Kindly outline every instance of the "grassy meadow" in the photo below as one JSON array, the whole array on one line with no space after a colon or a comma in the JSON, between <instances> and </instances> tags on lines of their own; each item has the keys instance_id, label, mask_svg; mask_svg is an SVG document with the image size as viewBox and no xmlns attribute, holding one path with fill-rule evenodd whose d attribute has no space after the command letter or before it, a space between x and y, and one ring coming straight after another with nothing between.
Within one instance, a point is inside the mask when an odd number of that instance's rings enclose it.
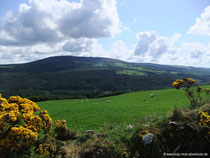
<instances>
[{"instance_id":1,"label":"grassy meadow","mask_svg":"<svg viewBox=\"0 0 210 158\"><path fill-rule=\"evenodd\" d=\"M164 90L148 91L134 92L111 97L92 99L82 99L60 100L50 101L38 102L38 104L42 109L46 109L49 113L53 120L61 120L66 119L68 126L74 130L82 131L91 129L96 131L101 129L104 125L119 124L127 126L128 124L132 124L150 115L164 115L172 111L175 107L186 107L189 103L183 90L169 89ZM153 98L150 97L150 94L154 94Z\"/></svg>"}]
</instances>

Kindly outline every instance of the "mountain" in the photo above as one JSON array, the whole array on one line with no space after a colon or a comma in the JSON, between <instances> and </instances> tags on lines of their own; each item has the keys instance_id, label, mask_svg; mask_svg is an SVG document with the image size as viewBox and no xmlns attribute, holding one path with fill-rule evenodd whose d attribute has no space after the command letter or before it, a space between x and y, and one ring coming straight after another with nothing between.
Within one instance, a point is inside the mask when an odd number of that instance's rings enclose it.
<instances>
[{"instance_id":1,"label":"mountain","mask_svg":"<svg viewBox=\"0 0 210 158\"><path fill-rule=\"evenodd\" d=\"M13 95L19 95L23 97L28 97L36 101L41 100L70 98L93 97L97 97L116 94L131 91L154 89L158 89L169 88L174 80L185 77L191 77L201 84L209 84L210 78L210 68L202 68L178 66L161 65L146 63L130 63L118 60L106 58L84 57L62 56L52 57L28 63L22 64L0 65L0 92L6 97Z\"/></svg>"}]
</instances>

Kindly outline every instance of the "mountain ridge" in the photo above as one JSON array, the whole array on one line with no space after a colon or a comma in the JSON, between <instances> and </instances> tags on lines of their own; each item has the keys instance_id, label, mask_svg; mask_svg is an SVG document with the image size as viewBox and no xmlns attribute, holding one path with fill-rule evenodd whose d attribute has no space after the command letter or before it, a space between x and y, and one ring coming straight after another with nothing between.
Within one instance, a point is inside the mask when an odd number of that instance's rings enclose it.
<instances>
[{"instance_id":1,"label":"mountain ridge","mask_svg":"<svg viewBox=\"0 0 210 158\"><path fill-rule=\"evenodd\" d=\"M210 68L206 67L200 67L192 66L176 65L159 64L155 63L146 63L130 62L118 59L116 59L105 57L85 57L77 56L65 55L63 56L52 56L40 59L33 61L21 63L5 64L0 64L0 66L6 66L17 65L30 64L39 62L50 59L59 58L82 58L86 59L84 58L100 59L106 59L104 60L108 59L107 60L119 61L132 64L138 64L153 65L168 66L180 68L196 68L205 69L209 69L210 72Z\"/></svg>"},{"instance_id":2,"label":"mountain ridge","mask_svg":"<svg viewBox=\"0 0 210 158\"><path fill-rule=\"evenodd\" d=\"M131 63L115 59L108 58L94 57L57 56L22 64L18 64L0 65L0 93L2 93L6 96L17 95L24 97L28 97L37 98L37 100L59 99L88 97L89 98L117 94L129 91L170 88L172 82L176 79L184 77L191 77L196 80L200 84L209 84L210 76L210 68L183 67L179 67L168 65L163 65L148 63Z\"/></svg>"}]
</instances>

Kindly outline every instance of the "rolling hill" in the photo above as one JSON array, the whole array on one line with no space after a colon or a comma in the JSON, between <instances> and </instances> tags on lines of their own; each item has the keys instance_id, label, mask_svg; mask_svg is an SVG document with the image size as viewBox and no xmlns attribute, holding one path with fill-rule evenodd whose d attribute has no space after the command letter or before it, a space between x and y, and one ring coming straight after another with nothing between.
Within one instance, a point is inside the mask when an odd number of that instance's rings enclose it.
<instances>
[{"instance_id":1,"label":"rolling hill","mask_svg":"<svg viewBox=\"0 0 210 158\"><path fill-rule=\"evenodd\" d=\"M0 65L0 92L6 97L13 95L19 95L23 97L28 97L34 101L54 99L96 97L107 96L132 91L155 89L162 89L171 87L171 84L175 79L185 77L191 77L201 84L209 84L210 76L210 69L206 68L202 68L178 66L161 65L146 63L130 63L118 60L106 58L83 57L63 56L59 56L57 57L52 57L28 63L22 64Z\"/></svg>"},{"instance_id":2,"label":"rolling hill","mask_svg":"<svg viewBox=\"0 0 210 158\"><path fill-rule=\"evenodd\" d=\"M50 114L53 120L66 120L69 127L75 130L82 131L91 129L94 130L99 130L105 126L114 125L122 125L126 127L128 124L132 124L136 123L142 119L151 115L158 116L162 116L166 114L171 112L175 107L188 107L189 103L186 96L184 95L184 91L180 90L172 89L166 89L164 90L153 90L137 92L133 92L120 95L102 98L84 99L76 99L58 100L38 102L38 104L42 109L46 109ZM150 97L150 94L154 94L153 98Z\"/></svg>"}]
</instances>

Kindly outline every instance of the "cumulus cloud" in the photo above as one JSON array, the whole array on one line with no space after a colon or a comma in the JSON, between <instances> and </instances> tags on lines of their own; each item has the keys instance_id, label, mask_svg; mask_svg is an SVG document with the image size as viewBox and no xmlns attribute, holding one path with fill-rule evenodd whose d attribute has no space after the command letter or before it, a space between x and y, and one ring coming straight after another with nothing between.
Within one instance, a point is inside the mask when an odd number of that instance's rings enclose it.
<instances>
[{"instance_id":1,"label":"cumulus cloud","mask_svg":"<svg viewBox=\"0 0 210 158\"><path fill-rule=\"evenodd\" d=\"M110 50L104 50L103 46L99 43L98 39L106 37L113 37L118 33L124 31L131 32L130 28L122 25L119 18L116 6L116 0L96 0L92 1L88 0L82 0L79 2L70 2L66 0L29 0L29 4L21 4L18 11L14 12L10 11L4 17L0 18L0 64L19 63L27 62L51 56L68 55L100 57L106 57L119 59L127 61L138 62L150 62L162 64L193 65L196 66L196 64L203 66L208 66L210 59L210 43L207 45L196 42L192 43L180 42L181 34L175 34L171 37L161 36L155 31L143 32L136 33L137 42L131 46L128 47L121 39L114 42ZM209 17L210 6L205 9L205 12L196 20L196 24L189 30L188 35L193 33L210 35L209 23L210 15ZM137 19L132 22L138 21Z\"/></svg>"},{"instance_id":2,"label":"cumulus cloud","mask_svg":"<svg viewBox=\"0 0 210 158\"><path fill-rule=\"evenodd\" d=\"M92 38L109 37L114 35L120 31L120 21L117 13L116 4L115 0L94 0L96 1L83 0L81 3L81 7L72 11L68 10L59 21L59 27L62 33L75 38L79 38L83 37Z\"/></svg>"},{"instance_id":3,"label":"cumulus cloud","mask_svg":"<svg viewBox=\"0 0 210 158\"><path fill-rule=\"evenodd\" d=\"M196 23L191 27L187 33L187 34L191 34L204 35L210 36L210 6L209 6L207 7L206 7L204 11L199 18L196 19Z\"/></svg>"},{"instance_id":4,"label":"cumulus cloud","mask_svg":"<svg viewBox=\"0 0 210 158\"><path fill-rule=\"evenodd\" d=\"M74 39L70 39L60 42L57 43L53 45L45 44L38 44L31 46L24 46L26 47L18 46L11 46L9 47L0 45L0 64L22 63L29 62L48 57L53 56L71 55L76 56L89 56L96 57L98 56L105 57L107 54L103 48L101 44L99 44L97 39L91 39L86 38L82 39L78 39L78 40Z\"/></svg>"},{"instance_id":5,"label":"cumulus cloud","mask_svg":"<svg viewBox=\"0 0 210 158\"><path fill-rule=\"evenodd\" d=\"M116 0L96 0L92 1L86 0L82 0L79 2L70 2L67 0L29 0L29 4L20 4L19 10L15 12L11 11L7 12L4 17L0 18L0 55L1 59L0 63L10 63L30 61L49 56L58 55L82 55L87 56L98 55L98 53L103 52L102 46L98 44L97 39L107 37L112 37L121 31L122 25L120 21L116 6ZM10 56L10 62L8 61Z\"/></svg>"},{"instance_id":6,"label":"cumulus cloud","mask_svg":"<svg viewBox=\"0 0 210 158\"><path fill-rule=\"evenodd\" d=\"M59 39L58 32L58 31L53 28L50 24L54 24L49 14L43 11L39 10L38 6L34 8L34 5L31 1L31 6L24 5L20 5L19 11L17 13L13 12L12 11L9 15L5 16L1 22L0 37L0 44L3 45L21 45L23 46L28 45L32 45L38 43L50 42L54 42L58 40Z\"/></svg>"},{"instance_id":7,"label":"cumulus cloud","mask_svg":"<svg viewBox=\"0 0 210 158\"><path fill-rule=\"evenodd\" d=\"M196 59L201 58L204 54L205 53L200 50L195 50L190 53L191 57L192 58Z\"/></svg>"},{"instance_id":8,"label":"cumulus cloud","mask_svg":"<svg viewBox=\"0 0 210 158\"><path fill-rule=\"evenodd\" d=\"M134 47L133 47L129 49L127 45L121 40L118 40L114 42L111 50L106 53L106 57L108 57L122 60L127 61L132 61L132 58L134 54Z\"/></svg>"},{"instance_id":9,"label":"cumulus cloud","mask_svg":"<svg viewBox=\"0 0 210 158\"><path fill-rule=\"evenodd\" d=\"M70 40L66 41L65 45L63 46L63 50L67 52L71 52L75 53L82 52L89 52L92 44L93 44L94 40L92 39L93 40L89 39L77 39L79 40L72 39L68 39Z\"/></svg>"},{"instance_id":10,"label":"cumulus cloud","mask_svg":"<svg viewBox=\"0 0 210 158\"><path fill-rule=\"evenodd\" d=\"M148 32L141 32L137 33L136 38L137 36L137 42L135 50L134 55L139 56L143 59L141 60L145 60L145 58L149 59L151 61L156 61L164 54L173 54L175 51L173 45L177 40L180 36L180 34L176 34L172 37L158 36L158 35L155 31L152 31Z\"/></svg>"},{"instance_id":11,"label":"cumulus cloud","mask_svg":"<svg viewBox=\"0 0 210 158\"><path fill-rule=\"evenodd\" d=\"M183 62L182 60L182 63L185 62L192 65L203 65L207 64L205 60L207 60L204 58L207 58L207 55L210 54L210 53L207 48L207 46L201 43L197 42L193 42L189 43L183 42L181 46L181 51L185 53L185 55L182 55L182 56L184 60Z\"/></svg>"},{"instance_id":12,"label":"cumulus cloud","mask_svg":"<svg viewBox=\"0 0 210 158\"><path fill-rule=\"evenodd\" d=\"M32 45L42 43L55 43L63 40L69 38L97 38L114 36L117 33L121 31L121 25L117 11L116 4L115 0L97 0L91 1L87 0L83 0L79 3L69 2L66 0L56 1L58 0L29 0L29 5L21 4L18 12L8 12L4 18L2 18L0 25L1 25L0 34L0 45Z\"/></svg>"},{"instance_id":13,"label":"cumulus cloud","mask_svg":"<svg viewBox=\"0 0 210 158\"><path fill-rule=\"evenodd\" d=\"M151 31L149 32L140 32L136 34L137 41L134 52L134 54L129 58L127 59L132 59L132 61L138 62L155 63L171 65L179 65L194 66L198 66L209 67L210 53L210 41L208 44L204 44L199 42L183 42L181 39L181 34L174 34L172 37L160 36L155 31Z\"/></svg>"},{"instance_id":14,"label":"cumulus cloud","mask_svg":"<svg viewBox=\"0 0 210 158\"><path fill-rule=\"evenodd\" d=\"M162 64L167 64L192 66L198 66L209 67L210 53L209 49L210 43L208 44L204 44L197 42L181 42L181 45L174 47L174 51L175 50L173 54L165 54L160 57L158 62Z\"/></svg>"},{"instance_id":15,"label":"cumulus cloud","mask_svg":"<svg viewBox=\"0 0 210 158\"><path fill-rule=\"evenodd\" d=\"M79 39L70 39L66 41L65 42L63 46L63 52L66 54L81 56L100 56L104 54L105 54L105 52L102 46L102 45L99 44L97 39L81 38Z\"/></svg>"},{"instance_id":16,"label":"cumulus cloud","mask_svg":"<svg viewBox=\"0 0 210 158\"><path fill-rule=\"evenodd\" d=\"M146 53L149 49L150 44L157 38L157 33L154 31L150 31L152 32L140 32L136 35L137 41L137 43L135 51L135 55L138 55Z\"/></svg>"},{"instance_id":17,"label":"cumulus cloud","mask_svg":"<svg viewBox=\"0 0 210 158\"><path fill-rule=\"evenodd\" d=\"M0 64L4 64L19 63L23 63L32 61L51 56L61 55L60 54L64 52L62 52L62 48L64 44L64 42L62 42L54 45L38 44L31 46L23 46L25 47L19 46L4 46L0 45Z\"/></svg>"}]
</instances>

